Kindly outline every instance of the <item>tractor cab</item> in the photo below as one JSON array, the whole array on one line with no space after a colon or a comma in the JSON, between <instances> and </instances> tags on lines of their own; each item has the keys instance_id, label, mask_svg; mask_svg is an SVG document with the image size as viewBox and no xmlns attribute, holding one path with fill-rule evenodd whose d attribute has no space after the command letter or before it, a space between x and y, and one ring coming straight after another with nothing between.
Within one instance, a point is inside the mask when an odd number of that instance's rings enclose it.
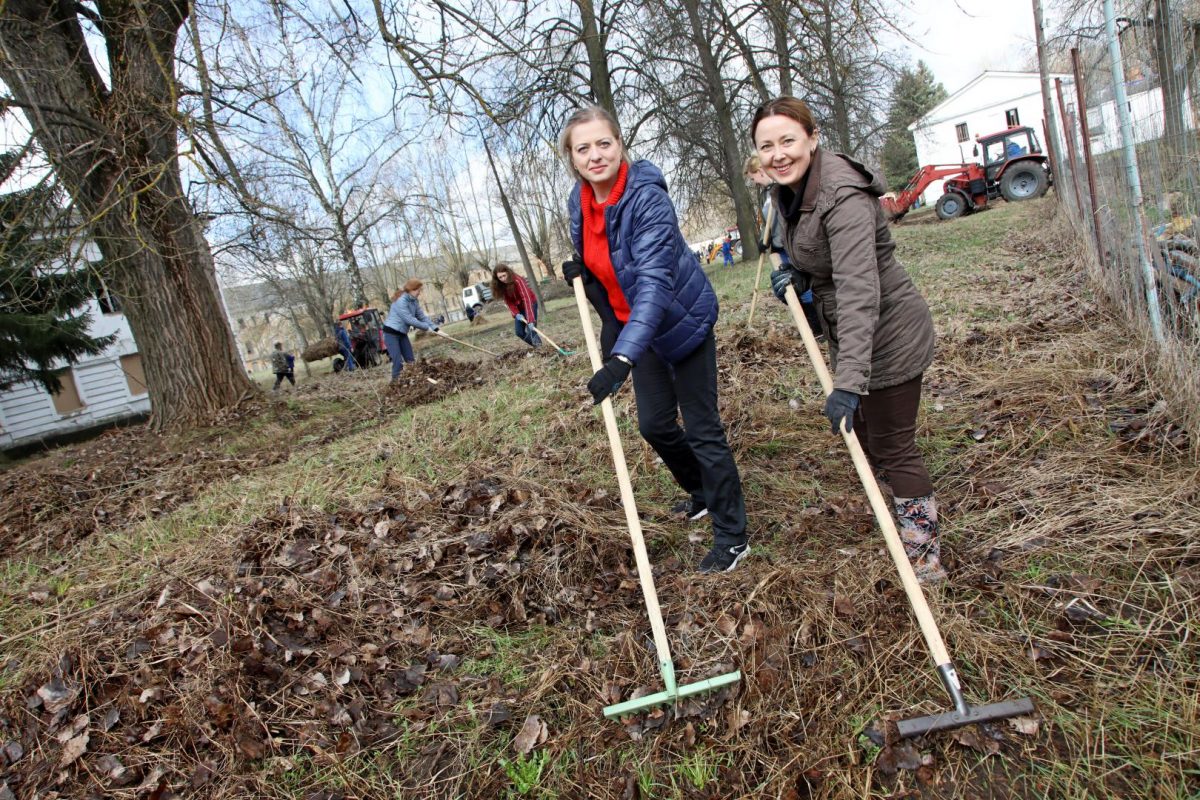
<instances>
[{"instance_id":1,"label":"tractor cab","mask_svg":"<svg viewBox=\"0 0 1200 800\"><path fill-rule=\"evenodd\" d=\"M351 326L352 340L361 339L365 346L362 360L373 367L378 361L378 353L386 353L386 345L383 335L383 317L376 308L365 306L345 312L338 316L339 323L349 321Z\"/></svg>"},{"instance_id":2,"label":"tractor cab","mask_svg":"<svg viewBox=\"0 0 1200 800\"><path fill-rule=\"evenodd\" d=\"M977 144L974 150L975 157L979 157L982 150L982 160L987 180L997 181L1006 164L1013 160L1030 155L1040 155L1042 151L1035 133L1031 127L1015 127L1001 132L976 138Z\"/></svg>"}]
</instances>

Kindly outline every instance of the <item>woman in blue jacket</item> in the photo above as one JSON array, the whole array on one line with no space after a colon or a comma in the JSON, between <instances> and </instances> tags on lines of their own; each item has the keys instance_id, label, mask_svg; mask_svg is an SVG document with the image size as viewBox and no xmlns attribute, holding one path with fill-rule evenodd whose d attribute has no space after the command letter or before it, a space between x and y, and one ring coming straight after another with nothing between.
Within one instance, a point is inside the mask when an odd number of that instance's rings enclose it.
<instances>
[{"instance_id":1,"label":"woman in blue jacket","mask_svg":"<svg viewBox=\"0 0 1200 800\"><path fill-rule=\"evenodd\" d=\"M719 311L715 292L683 237L661 172L648 161L629 162L616 120L599 106L577 110L568 120L560 138L560 147L578 181L569 198L571 238L580 259L563 263L563 274L568 282L581 277L588 297L603 321L601 337L606 362L587 384L596 404L617 391L632 372L640 435L653 447L689 498L674 509L694 519L711 514L715 544L700 564L700 572L732 571L749 550L743 494L739 476L718 411L716 349L713 327Z\"/></svg>"},{"instance_id":2,"label":"woman in blue jacket","mask_svg":"<svg viewBox=\"0 0 1200 800\"><path fill-rule=\"evenodd\" d=\"M413 363L415 359L413 348L407 334L411 327L435 332L439 330L427 316L420 305L419 299L424 283L418 279L411 279L393 295L393 302L383 326L384 338L388 353L392 363L392 381L396 380L403 368L404 363Z\"/></svg>"}]
</instances>

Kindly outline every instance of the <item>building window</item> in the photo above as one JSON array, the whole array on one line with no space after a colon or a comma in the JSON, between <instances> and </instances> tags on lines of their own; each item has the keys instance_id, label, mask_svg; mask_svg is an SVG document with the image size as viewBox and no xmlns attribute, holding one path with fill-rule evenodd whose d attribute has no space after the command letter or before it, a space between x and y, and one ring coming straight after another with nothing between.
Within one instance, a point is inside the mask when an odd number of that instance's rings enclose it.
<instances>
[{"instance_id":1,"label":"building window","mask_svg":"<svg viewBox=\"0 0 1200 800\"><path fill-rule=\"evenodd\" d=\"M119 299L108 289L107 285L102 282L100 287L97 291L95 296L102 314L117 314L122 313L122 306Z\"/></svg>"},{"instance_id":2,"label":"building window","mask_svg":"<svg viewBox=\"0 0 1200 800\"><path fill-rule=\"evenodd\" d=\"M85 404L81 400L75 380L73 370L65 369L58 372L57 376L60 382L60 390L51 395L56 412L61 415L68 415L83 409Z\"/></svg>"},{"instance_id":3,"label":"building window","mask_svg":"<svg viewBox=\"0 0 1200 800\"><path fill-rule=\"evenodd\" d=\"M141 359L139 352L134 354L121 356L120 363L131 396L136 397L146 394L148 390Z\"/></svg>"},{"instance_id":4,"label":"building window","mask_svg":"<svg viewBox=\"0 0 1200 800\"><path fill-rule=\"evenodd\" d=\"M965 123L960 123L955 126L957 141L961 143L969 140L969 134L967 124Z\"/></svg>"},{"instance_id":5,"label":"building window","mask_svg":"<svg viewBox=\"0 0 1200 800\"><path fill-rule=\"evenodd\" d=\"M1019 114L1017 108L1007 109L1005 113L1007 128L1016 127L1020 125Z\"/></svg>"}]
</instances>

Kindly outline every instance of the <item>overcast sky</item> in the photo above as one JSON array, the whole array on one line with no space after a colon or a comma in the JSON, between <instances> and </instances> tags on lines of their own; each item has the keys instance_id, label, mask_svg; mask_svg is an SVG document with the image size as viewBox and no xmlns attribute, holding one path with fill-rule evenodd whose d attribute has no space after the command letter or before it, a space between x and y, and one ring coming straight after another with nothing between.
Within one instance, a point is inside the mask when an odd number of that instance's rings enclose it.
<instances>
[{"instance_id":1,"label":"overcast sky","mask_svg":"<svg viewBox=\"0 0 1200 800\"><path fill-rule=\"evenodd\" d=\"M1035 52L1032 0L907 0L912 8L910 33L917 45L905 45L914 61L924 60L948 92L952 93L976 77L985 69L1004 70L1020 70L1025 68Z\"/></svg>"}]
</instances>

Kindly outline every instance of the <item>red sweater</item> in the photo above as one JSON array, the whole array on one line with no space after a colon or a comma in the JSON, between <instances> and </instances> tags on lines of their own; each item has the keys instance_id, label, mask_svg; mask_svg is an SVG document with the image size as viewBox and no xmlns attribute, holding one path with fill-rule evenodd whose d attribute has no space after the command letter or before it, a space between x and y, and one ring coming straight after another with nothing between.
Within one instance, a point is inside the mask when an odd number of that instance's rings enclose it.
<instances>
[{"instance_id":1,"label":"red sweater","mask_svg":"<svg viewBox=\"0 0 1200 800\"><path fill-rule=\"evenodd\" d=\"M582 236L584 263L605 288L611 305L618 320L623 323L629 321L630 307L621 289L611 261L609 245L605 228L604 210L618 202L624 191L628 174L628 163L622 163L615 184L604 203L597 203L591 186L585 179L581 188Z\"/></svg>"},{"instance_id":2,"label":"red sweater","mask_svg":"<svg viewBox=\"0 0 1200 800\"><path fill-rule=\"evenodd\" d=\"M534 313L534 306L537 298L524 278L510 271L514 281L506 287L504 300L514 317L518 314L523 314L526 319L536 325L536 317Z\"/></svg>"}]
</instances>

